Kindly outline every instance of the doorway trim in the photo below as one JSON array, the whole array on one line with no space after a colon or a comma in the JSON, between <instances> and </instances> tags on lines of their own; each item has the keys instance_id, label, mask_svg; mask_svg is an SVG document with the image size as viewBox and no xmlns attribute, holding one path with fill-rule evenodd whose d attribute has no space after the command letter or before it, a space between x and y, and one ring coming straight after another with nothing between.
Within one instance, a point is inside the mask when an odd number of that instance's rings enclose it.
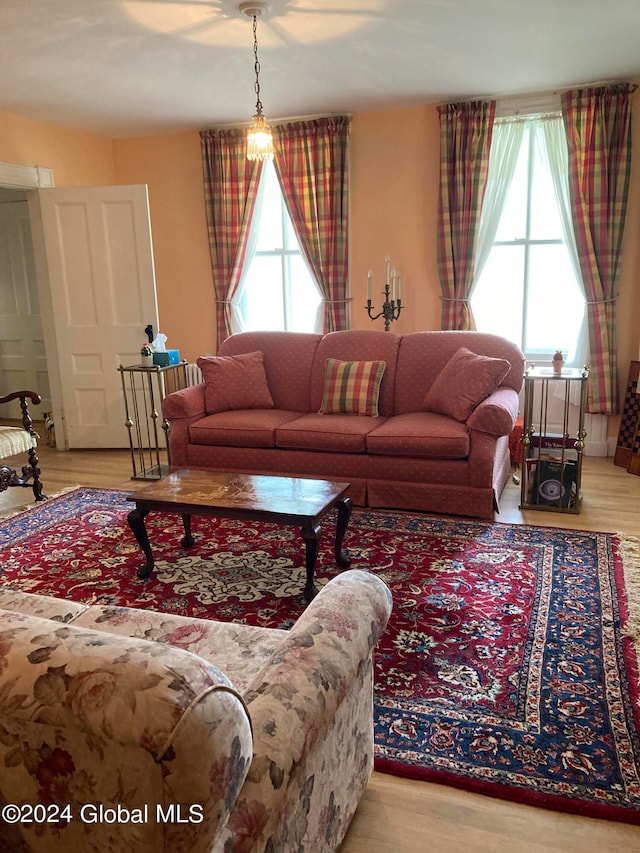
<instances>
[{"instance_id":1,"label":"doorway trim","mask_svg":"<svg viewBox=\"0 0 640 853\"><path fill-rule=\"evenodd\" d=\"M0 187L12 189L34 189L50 187L54 187L54 181L53 170L46 167L36 166L27 166L0 162Z\"/></svg>"},{"instance_id":2,"label":"doorway trim","mask_svg":"<svg viewBox=\"0 0 640 853\"><path fill-rule=\"evenodd\" d=\"M61 405L61 391L57 355L57 348L51 315L52 309L47 266L42 235L42 227L37 189L54 187L54 175L52 169L40 166L29 166L0 162L0 189L28 190L28 198L35 266L47 360L47 367L54 420L58 426L57 449L66 451L67 443L63 412Z\"/></svg>"}]
</instances>

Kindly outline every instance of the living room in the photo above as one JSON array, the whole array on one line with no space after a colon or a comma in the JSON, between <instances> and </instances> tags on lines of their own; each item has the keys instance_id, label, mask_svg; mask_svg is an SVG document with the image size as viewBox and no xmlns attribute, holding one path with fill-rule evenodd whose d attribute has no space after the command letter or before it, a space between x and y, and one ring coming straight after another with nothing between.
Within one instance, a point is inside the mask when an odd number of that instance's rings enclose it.
<instances>
[{"instance_id":1,"label":"living room","mask_svg":"<svg viewBox=\"0 0 640 853\"><path fill-rule=\"evenodd\" d=\"M353 329L383 328L381 322L371 323L365 311L368 271L381 280L387 254L402 270L404 311L392 326L401 335L441 328L441 293L437 259L438 201L440 178L440 131L438 103L497 93L514 113L558 91L605 80L640 81L640 66L629 66L618 73L588 67L599 51L583 44L580 51L585 58L578 77L553 77L552 68L541 85L532 55L540 44L531 38L527 62L522 61L516 81L484 92L472 76L460 96L396 96L336 107L351 116L349 143L350 195L350 324ZM17 93L0 114L0 162L31 168L37 166L52 170L56 187L144 184L148 186L159 322L168 340L188 362L217 351L215 302L207 228L200 131L216 121L162 129L162 115L153 131L150 121L119 116L113 130L87 130L91 120L56 120L56 103L43 106L34 98L20 106ZM342 847L346 851L424 850L428 844L437 850L586 850L631 849L640 842L637 828L626 823L559 812L488 797L436 783L412 780L375 772ZM640 479L612 463L620 421L620 410L609 416L604 430L609 457L585 456L583 484L585 498L581 514L559 516L519 509L519 488L510 481L502 495L497 522L636 535ZM633 149L617 302L617 372L620 401L624 398L628 365L640 357L640 259L636 240L640 225L640 148ZM41 466L48 496L75 485L130 491L130 458L127 450L59 451L41 445ZM414 29L423 40L430 32L423 4L398 4L408 16L402 23L382 1L376 5L375 27L389 28L387 35ZM268 69L277 52L266 38L261 48L263 95L268 116L319 114L312 96L304 110L270 111L270 90L283 87L282 78L269 79ZM251 24L244 21L247 44L235 47L248 77L238 113L248 117L252 106ZM607 10L621 39L639 32L636 6L622 2ZM29 504L29 489L12 489L0 495L0 511L4 517ZM597 39L603 10L593 9L593 22L571 38ZM439 57L448 52L428 41L415 40L412 49ZM638 92L631 93L633 137L640 138ZM371 88L383 83L381 69L368 80ZM523 19L511 20L507 9L501 10L513 26L527 27ZM317 72L314 68L305 80L311 90ZM211 86L206 97L215 103L216 89ZM234 115L219 123L241 122ZM389 53L397 60L401 49Z\"/></svg>"}]
</instances>

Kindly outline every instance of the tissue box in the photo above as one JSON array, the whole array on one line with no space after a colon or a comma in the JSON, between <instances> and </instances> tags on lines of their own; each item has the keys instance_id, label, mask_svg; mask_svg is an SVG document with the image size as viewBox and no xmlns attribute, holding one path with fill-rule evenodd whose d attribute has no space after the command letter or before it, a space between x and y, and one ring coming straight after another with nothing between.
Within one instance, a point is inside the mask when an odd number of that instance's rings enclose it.
<instances>
[{"instance_id":1,"label":"tissue box","mask_svg":"<svg viewBox=\"0 0 640 853\"><path fill-rule=\"evenodd\" d=\"M180 351L177 349L167 349L167 353L169 357L169 365L175 365L180 363Z\"/></svg>"},{"instance_id":2,"label":"tissue box","mask_svg":"<svg viewBox=\"0 0 640 853\"><path fill-rule=\"evenodd\" d=\"M169 366L170 362L168 352L153 352L153 364L157 366L164 367Z\"/></svg>"}]
</instances>

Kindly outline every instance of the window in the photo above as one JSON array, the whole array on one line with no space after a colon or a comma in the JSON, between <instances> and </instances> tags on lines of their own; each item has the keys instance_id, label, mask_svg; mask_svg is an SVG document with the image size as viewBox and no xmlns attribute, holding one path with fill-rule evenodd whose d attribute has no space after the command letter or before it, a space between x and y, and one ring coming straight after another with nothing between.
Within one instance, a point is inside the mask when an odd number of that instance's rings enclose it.
<instances>
[{"instance_id":1,"label":"window","mask_svg":"<svg viewBox=\"0 0 640 853\"><path fill-rule=\"evenodd\" d=\"M574 262L566 239L551 166L556 159L549 147L566 145L561 119L554 116L555 128L544 126L545 118L522 121L521 141L518 148L512 177L501 208L497 210L498 224L483 267L478 266L479 276L471 298L471 305L478 330L503 335L518 344L530 361L548 361L557 349L561 349L570 363L579 363L583 357L585 300L575 272ZM492 144L499 152L508 131L508 122L495 123ZM497 169L491 159L485 204L496 191Z\"/></svg>"},{"instance_id":2,"label":"window","mask_svg":"<svg viewBox=\"0 0 640 853\"><path fill-rule=\"evenodd\" d=\"M235 331L275 330L310 332L321 329L322 297L304 257L284 201L273 162L266 162L263 168L258 198L252 224L244 273L234 305L234 319Z\"/></svg>"}]
</instances>

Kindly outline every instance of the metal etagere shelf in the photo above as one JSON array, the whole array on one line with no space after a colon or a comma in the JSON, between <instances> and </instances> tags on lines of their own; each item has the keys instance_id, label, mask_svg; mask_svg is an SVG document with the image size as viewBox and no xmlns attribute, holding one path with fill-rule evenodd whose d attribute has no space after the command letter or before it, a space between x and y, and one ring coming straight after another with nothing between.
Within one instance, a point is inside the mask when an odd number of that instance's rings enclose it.
<instances>
[{"instance_id":1,"label":"metal etagere shelf","mask_svg":"<svg viewBox=\"0 0 640 853\"><path fill-rule=\"evenodd\" d=\"M584 428L587 386L589 368L563 368L559 374L550 367L530 367L524 373L524 409L522 442L523 450L523 464L521 480L521 509L534 509L554 512L579 513L582 499L581 486L582 463L586 433ZM550 408L551 396L559 401L562 408L561 423L552 425L550 421ZM577 408L577 428L572 436L570 421L576 421ZM572 393L579 382L579 395ZM571 403L577 397L577 407Z\"/></svg>"},{"instance_id":2,"label":"metal etagere shelf","mask_svg":"<svg viewBox=\"0 0 640 853\"><path fill-rule=\"evenodd\" d=\"M144 367L140 365L126 366L120 365L118 369L121 374L126 420L125 425L128 431L134 480L157 480L168 474L170 467L170 456L168 440L169 423L161 414L162 401L166 395L187 386L186 360L179 363L165 366Z\"/></svg>"}]
</instances>

